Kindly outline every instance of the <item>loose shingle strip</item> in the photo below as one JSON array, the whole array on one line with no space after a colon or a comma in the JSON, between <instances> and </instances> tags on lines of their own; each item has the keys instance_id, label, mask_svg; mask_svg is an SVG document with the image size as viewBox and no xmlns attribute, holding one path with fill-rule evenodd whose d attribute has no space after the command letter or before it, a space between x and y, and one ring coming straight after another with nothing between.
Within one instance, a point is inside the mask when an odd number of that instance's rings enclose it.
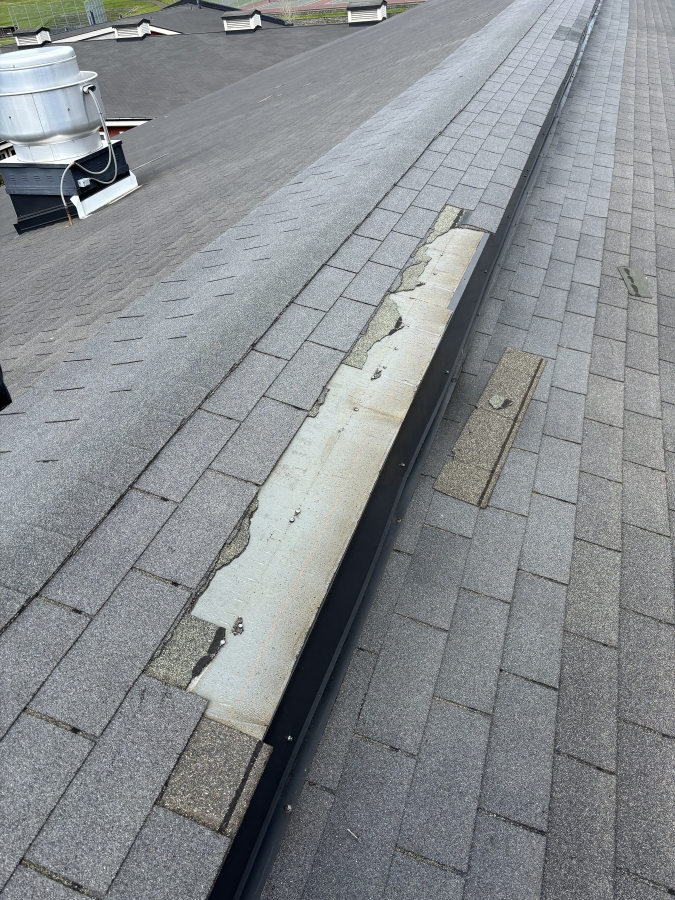
<instances>
[{"instance_id":1,"label":"loose shingle strip","mask_svg":"<svg viewBox=\"0 0 675 900\"><path fill-rule=\"evenodd\" d=\"M545 365L545 360L541 357L507 348L486 387L476 407L455 444L452 457L445 465L435 484L436 489L448 495L481 507L486 507Z\"/></svg>"}]
</instances>

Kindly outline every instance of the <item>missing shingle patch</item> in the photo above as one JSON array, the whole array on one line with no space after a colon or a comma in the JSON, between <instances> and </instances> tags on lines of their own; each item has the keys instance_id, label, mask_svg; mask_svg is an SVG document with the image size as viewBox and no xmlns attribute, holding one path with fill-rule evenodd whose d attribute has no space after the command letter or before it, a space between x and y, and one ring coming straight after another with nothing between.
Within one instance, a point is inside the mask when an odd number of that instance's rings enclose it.
<instances>
[{"instance_id":1,"label":"missing shingle patch","mask_svg":"<svg viewBox=\"0 0 675 900\"><path fill-rule=\"evenodd\" d=\"M398 290L406 292L414 290L419 284L419 279L431 258L424 246L417 251L415 257L416 262L406 268L402 274L401 284Z\"/></svg>"},{"instance_id":2,"label":"missing shingle patch","mask_svg":"<svg viewBox=\"0 0 675 900\"><path fill-rule=\"evenodd\" d=\"M308 411L307 416L315 419L319 412L321 407L325 402L329 389L328 387L325 387L310 410Z\"/></svg>"},{"instance_id":3,"label":"missing shingle patch","mask_svg":"<svg viewBox=\"0 0 675 900\"><path fill-rule=\"evenodd\" d=\"M441 212L435 222L433 228L425 242L427 244L431 243L440 236L447 233L457 223L458 219L462 212L460 208L448 205Z\"/></svg>"},{"instance_id":4,"label":"missing shingle patch","mask_svg":"<svg viewBox=\"0 0 675 900\"><path fill-rule=\"evenodd\" d=\"M487 505L545 365L545 360L541 357L507 348L492 375L477 405L454 446L451 459L446 463L434 487L445 494L483 508Z\"/></svg>"},{"instance_id":5,"label":"missing shingle patch","mask_svg":"<svg viewBox=\"0 0 675 900\"><path fill-rule=\"evenodd\" d=\"M346 365L363 370L369 352L374 344L403 327L402 320L399 309L392 295L388 295L372 318L366 331L357 341L349 355L344 361Z\"/></svg>"},{"instance_id":6,"label":"missing shingle patch","mask_svg":"<svg viewBox=\"0 0 675 900\"><path fill-rule=\"evenodd\" d=\"M216 569L219 569L230 564L235 559L242 554L248 545L250 538L250 528L251 520L258 508L259 503L257 494L243 516L238 528L230 540L226 543L221 552L216 565Z\"/></svg>"},{"instance_id":7,"label":"missing shingle patch","mask_svg":"<svg viewBox=\"0 0 675 900\"><path fill-rule=\"evenodd\" d=\"M220 646L220 642L226 639L225 630L190 614L188 614L179 622L169 640L147 668L145 674L163 682L185 690L194 676L202 671L214 657Z\"/></svg>"},{"instance_id":8,"label":"missing shingle patch","mask_svg":"<svg viewBox=\"0 0 675 900\"><path fill-rule=\"evenodd\" d=\"M463 210L456 207L448 205L441 211L424 243L417 251L414 256L415 262L406 268L402 274L401 284L398 290L407 292L415 289L420 284L419 279L427 265L431 261L431 257L427 251L426 247L439 237L449 231L456 225Z\"/></svg>"}]
</instances>

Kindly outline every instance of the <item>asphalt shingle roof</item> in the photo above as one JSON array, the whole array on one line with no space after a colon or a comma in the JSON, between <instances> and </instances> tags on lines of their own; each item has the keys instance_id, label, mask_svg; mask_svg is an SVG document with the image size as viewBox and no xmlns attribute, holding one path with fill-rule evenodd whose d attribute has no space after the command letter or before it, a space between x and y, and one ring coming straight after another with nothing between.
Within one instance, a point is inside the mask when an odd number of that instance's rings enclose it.
<instances>
[{"instance_id":1,"label":"asphalt shingle roof","mask_svg":"<svg viewBox=\"0 0 675 900\"><path fill-rule=\"evenodd\" d=\"M347 348L338 341L359 328L446 202L466 208L465 224L496 228L592 4L578 0L516 4L509 13L534 22L547 7L549 32L531 31L481 91L447 91L450 68L420 85L439 105L417 94L414 114L403 99L341 147L346 162L328 154L299 178L297 174L448 53L477 23L470 5L430 3L424 9L285 61L190 103L124 139L130 159L148 179L140 192L87 222L14 239L2 224L2 359L35 433L2 416L3 518L31 523L0 571L0 605L11 625L1 634L3 694L0 759L7 827L0 866L5 898L78 897L71 888L19 862L22 858L113 900L172 892L183 900L203 900L229 838L157 804L159 792L202 722L203 700L142 673L148 660ZM673 551L670 519L675 503L675 237L673 11L667 0L604 0L573 88L489 295L339 697L266 890L267 898L457 900L664 897L675 890L672 842L675 772ZM546 358L546 367L487 509L480 510L435 490L435 481L506 347L517 347ZM97 359L81 358L83 387L100 397L112 386L138 391L138 383L102 366L135 359L108 344L181 337L168 316L141 330L136 322L164 300L205 318L194 332L205 350L182 369L147 348L144 390L158 403L106 404L107 422L96 421L96 406L39 393L81 343ZM44 574L60 564L205 393L264 332L260 341L46 587ZM84 409L101 441L78 470L82 443L47 429ZM242 247L274 257L270 270L218 266L240 260L222 232L244 219ZM310 222L300 247L261 222L262 213ZM617 266L642 268L653 296L630 296ZM64 458L55 475L40 473L32 448L50 447ZM212 287L243 271L244 290ZM208 248L220 277L193 253ZM321 177L332 171L342 180L334 192ZM303 197L328 207L307 215ZM443 115L454 121L430 142Z\"/></svg>"},{"instance_id":2,"label":"asphalt shingle roof","mask_svg":"<svg viewBox=\"0 0 675 900\"><path fill-rule=\"evenodd\" d=\"M675 616L673 604L673 354L675 239L673 9L663 0L604 0L571 91L495 282L485 299L460 377L426 462L336 704L263 897L267 900L367 895L399 900L442 896L459 900L665 897L675 890L672 846L675 772L673 705ZM487 509L480 510L439 493L437 478L507 346L544 356L547 365ZM619 265L642 270L652 297L634 295L620 277Z\"/></svg>"},{"instance_id":3,"label":"asphalt shingle roof","mask_svg":"<svg viewBox=\"0 0 675 900\"><path fill-rule=\"evenodd\" d=\"M11 241L12 259L25 269L10 285L23 313L33 313L49 342L44 295L60 274L62 291L50 300L71 302L75 318L116 279L150 270L149 280L115 309L113 322L67 356L77 367L56 366L34 388L25 390L2 421L3 463L2 579L11 582L0 596L8 625L0 640L16 663L3 670L12 704L7 714L23 723L21 709L33 702L52 730L77 719L79 755L91 751L73 779L65 762L22 838L14 844L10 869L21 857L99 893L144 883L143 874L173 846L178 869L188 871L195 844L211 876L227 844L208 830L152 807L204 708L200 699L142 674L157 647L250 505L257 489L347 351L329 327L305 337L327 305L326 285L346 326L356 338L365 311L374 311L419 238L425 212L440 212L451 190L426 184L444 160L443 146L423 152L527 31L531 15L546 6L539 0L521 0L483 37L478 36L394 102L247 216L237 229L227 228L235 215L214 194L214 149L221 164L226 154L210 127L222 137L233 122L214 121L212 95L176 113L180 125L197 129L194 145L182 151L186 173L201 157L203 181L176 186L177 167L153 193L152 179L128 203L111 207L107 216ZM253 351L249 391L216 392L211 398L231 419L195 408L295 297L299 295L290 332L279 325L265 350ZM312 290L300 290L403 175L364 234L349 239ZM411 37L382 27L322 48L364 41L369 53L399 39L409 50ZM187 416L192 420L147 474L147 486L177 499L133 489L114 505ZM355 89L346 98L330 134L349 128L349 115L364 116L362 82L347 80ZM551 83L563 76L570 49L559 45L546 54ZM18 871L6 891L40 890L44 875ZM267 758L254 740L245 750L256 766ZM100 275L92 280L86 251L99 253ZM163 120L144 127L148 136L170 133ZM51 586L43 581L80 544ZM37 245L52 250L40 272L29 273L40 262ZM400 232L391 219L392 206L407 214ZM196 878L180 898L204 896ZM279 87L303 86L304 68ZM218 767L234 762L227 754L205 756ZM143 377L118 364L137 365L143 346ZM250 122L282 113L272 104ZM379 80L379 103L391 78L389 70ZM13 783L15 808L21 808L21 782ZM206 252L195 254L175 242L181 238ZM257 98L266 101L268 84L256 84ZM415 38L426 49L429 37L422 27ZM23 602L43 587L46 598ZM303 163L300 149L286 165ZM132 254L129 237L144 241ZM204 198L186 226L190 204L198 204ZM203 226L213 228L209 246ZM55 255L72 246L68 259ZM64 330L64 343L78 333ZM73 690L58 688L71 678ZM428 65L420 49L418 65Z\"/></svg>"},{"instance_id":4,"label":"asphalt shingle roof","mask_svg":"<svg viewBox=\"0 0 675 900\"><path fill-rule=\"evenodd\" d=\"M465 0L448 16L438 16L434 8L440 0L432 0L420 8L279 63L177 109L123 136L125 152L143 187L137 193L68 229L59 225L18 237L11 234L11 218L3 216L4 239L0 248L2 327L0 356L8 384L16 396L74 347L68 342L94 334L119 311L228 227L354 130L360 124L460 45L473 29L473 4ZM183 38L156 38L134 44L140 51L151 41L164 42ZM507 0L496 0L495 10L508 6ZM3 210L9 208L9 197L2 195Z\"/></svg>"}]
</instances>

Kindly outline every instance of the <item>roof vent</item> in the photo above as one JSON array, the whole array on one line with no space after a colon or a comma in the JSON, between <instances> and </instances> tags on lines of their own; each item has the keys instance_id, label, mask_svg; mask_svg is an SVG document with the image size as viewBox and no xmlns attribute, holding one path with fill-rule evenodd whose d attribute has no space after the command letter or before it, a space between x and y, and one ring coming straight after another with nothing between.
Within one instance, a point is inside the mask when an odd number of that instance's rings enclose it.
<instances>
[{"instance_id":1,"label":"roof vent","mask_svg":"<svg viewBox=\"0 0 675 900\"><path fill-rule=\"evenodd\" d=\"M14 226L20 231L72 217L71 212L82 218L138 186L124 159L121 143L110 139L96 81L96 72L80 72L73 48L68 46L38 48L0 56L0 139L11 141L16 155L0 162L0 170L20 221Z\"/></svg>"},{"instance_id":2,"label":"roof vent","mask_svg":"<svg viewBox=\"0 0 675 900\"><path fill-rule=\"evenodd\" d=\"M235 12L237 11L229 12L222 16L223 24L225 32L244 31L254 31L261 26L261 15L258 9Z\"/></svg>"},{"instance_id":3,"label":"roof vent","mask_svg":"<svg viewBox=\"0 0 675 900\"><path fill-rule=\"evenodd\" d=\"M123 24L119 24L114 28L115 38L118 40L127 40L142 39L151 34L150 20L146 18L133 21L125 20Z\"/></svg>"},{"instance_id":4,"label":"roof vent","mask_svg":"<svg viewBox=\"0 0 675 900\"><path fill-rule=\"evenodd\" d=\"M69 161L100 148L100 122L97 110L81 90L84 85L96 83L96 72L80 72L74 50L67 46L53 46L0 55L0 137L12 141L18 160L37 162Z\"/></svg>"},{"instance_id":5,"label":"roof vent","mask_svg":"<svg viewBox=\"0 0 675 900\"><path fill-rule=\"evenodd\" d=\"M39 28L33 29L22 30L14 32L16 44L21 47L39 46L45 43L51 42L51 38L50 29L40 26Z\"/></svg>"},{"instance_id":6,"label":"roof vent","mask_svg":"<svg viewBox=\"0 0 675 900\"><path fill-rule=\"evenodd\" d=\"M370 2L370 0L357 0L357 2L352 2L347 5L347 19L349 25L375 24L384 20L387 18L387 7L386 0L377 0L377 2Z\"/></svg>"}]
</instances>

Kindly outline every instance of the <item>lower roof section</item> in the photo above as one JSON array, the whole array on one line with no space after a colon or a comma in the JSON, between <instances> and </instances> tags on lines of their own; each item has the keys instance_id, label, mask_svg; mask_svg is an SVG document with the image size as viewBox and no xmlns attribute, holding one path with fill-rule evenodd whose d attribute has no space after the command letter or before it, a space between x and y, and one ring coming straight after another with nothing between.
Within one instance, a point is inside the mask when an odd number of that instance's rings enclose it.
<instances>
[{"instance_id":1,"label":"lower roof section","mask_svg":"<svg viewBox=\"0 0 675 900\"><path fill-rule=\"evenodd\" d=\"M214 32L181 34L170 38L148 38L140 42L95 41L78 42L75 47L80 68L97 72L107 114L111 116L141 116L155 118L238 82L292 57L325 45L337 39L353 35L347 25L340 24L309 28L268 27L242 35L226 35L220 22L220 31ZM200 16L195 7L194 18Z\"/></svg>"},{"instance_id":2,"label":"lower roof section","mask_svg":"<svg viewBox=\"0 0 675 900\"><path fill-rule=\"evenodd\" d=\"M132 483L167 438L237 363L441 130L455 116L527 28L527 20L542 0L520 0L500 19L366 123L244 219L201 250L169 275L159 264L160 283L117 315L99 334L80 344L33 389L20 396L1 418L6 463L0 485L3 508L9 511L6 520L7 586L32 590L39 585L44 569L68 555L127 486ZM355 274L368 265L355 280L350 299L373 305L379 302L396 274L393 264L406 262L405 242L391 255L372 238L358 238L334 258L336 267ZM108 280L91 279L92 263L85 246L79 246L78 260L83 279L79 289L72 273L62 286L62 295L78 297L78 312L108 290ZM137 215L139 202L153 205L161 180L151 182L107 212L123 225L125 217ZM144 241L157 240L181 217L168 195L156 200L169 204L159 228L149 226ZM16 546L39 548L43 561L31 576L17 568ZM14 245L26 252L40 240L73 240L77 229L50 229ZM30 295L30 284L15 284L22 304L42 303L42 294ZM274 397L304 407L307 400L285 389ZM127 279L128 264L120 257L110 278ZM58 535L45 555L44 527ZM71 523L60 521L60 510L78 508ZM135 131L152 136L156 126L152 122ZM198 203L198 184L183 194ZM95 483L106 487L83 503ZM119 456L117 471L111 473L109 455ZM13 273L21 266L21 254L13 254ZM55 260L48 278L57 279Z\"/></svg>"},{"instance_id":3,"label":"lower roof section","mask_svg":"<svg viewBox=\"0 0 675 900\"><path fill-rule=\"evenodd\" d=\"M82 342L189 258L328 151L451 54L457 77L449 73L445 93L425 96L418 111L436 109L418 134L396 128L399 105L386 112L395 133L385 138L372 187L362 194L358 158L345 170L351 184L349 195L342 192L334 218L324 217L325 230L316 237L335 250L354 225L377 202L432 138L465 104L530 26L533 15L546 6L545 0L515 3L468 45L459 47L509 4L506 0L493 0L477 14L470 0L432 0L385 23L297 56L193 102L125 136L125 154L144 188L134 196L71 228L52 228L18 238L7 235L0 246L2 325L0 359L15 397ZM276 268L288 265L282 258Z\"/></svg>"}]
</instances>

